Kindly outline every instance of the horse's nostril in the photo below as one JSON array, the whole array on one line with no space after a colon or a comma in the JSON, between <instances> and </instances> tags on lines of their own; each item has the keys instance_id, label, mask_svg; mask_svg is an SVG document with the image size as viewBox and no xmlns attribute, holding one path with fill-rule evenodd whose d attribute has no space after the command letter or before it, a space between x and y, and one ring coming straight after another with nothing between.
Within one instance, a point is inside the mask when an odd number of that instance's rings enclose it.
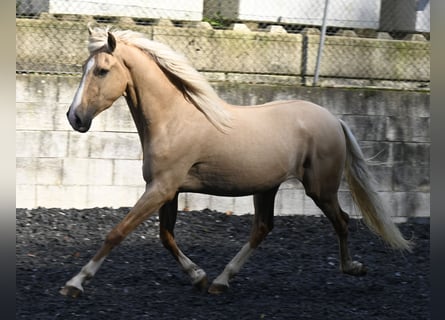
<instances>
[{"instance_id":1,"label":"horse's nostril","mask_svg":"<svg viewBox=\"0 0 445 320\"><path fill-rule=\"evenodd\" d=\"M70 108L67 113L67 117L69 122L75 131L84 132L88 131L89 127L90 127L91 121L88 117L83 118L77 114L78 113L74 110L70 110L72 109Z\"/></svg>"},{"instance_id":2,"label":"horse's nostril","mask_svg":"<svg viewBox=\"0 0 445 320\"><path fill-rule=\"evenodd\" d=\"M89 130L91 123L91 118L87 115L83 117L79 116L76 112L70 112L68 116L69 122L73 128L77 131L81 132L85 132Z\"/></svg>"},{"instance_id":3,"label":"horse's nostril","mask_svg":"<svg viewBox=\"0 0 445 320\"><path fill-rule=\"evenodd\" d=\"M78 115L76 113L75 115L75 123L77 127L81 127L82 125L82 121Z\"/></svg>"}]
</instances>

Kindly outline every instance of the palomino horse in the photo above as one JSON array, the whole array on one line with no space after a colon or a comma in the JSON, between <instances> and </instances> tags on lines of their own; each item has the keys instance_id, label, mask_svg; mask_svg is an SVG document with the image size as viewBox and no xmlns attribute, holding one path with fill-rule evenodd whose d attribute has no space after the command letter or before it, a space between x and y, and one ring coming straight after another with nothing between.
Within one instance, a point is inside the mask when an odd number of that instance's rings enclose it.
<instances>
[{"instance_id":1,"label":"palomino horse","mask_svg":"<svg viewBox=\"0 0 445 320\"><path fill-rule=\"evenodd\" d=\"M176 244L173 232L177 214L179 192L193 192L224 196L241 196L253 194L255 214L250 239L229 263L207 290L211 293L221 293L229 287L229 281L240 269L255 249L273 228L274 199L281 182L290 179L297 179L302 182L306 193L330 220L338 236L341 272L357 276L364 275L367 269L359 262L351 260L347 242L349 216L340 208L337 193L344 168L354 200L358 205L368 226L394 248L410 250L411 242L403 238L398 228L385 213L382 203L372 186L371 177L357 142L347 126L322 107L306 101L278 101L259 106L245 107L231 105L221 100L206 80L182 56L163 44L149 40L139 33L118 30L111 32L106 28L89 29L89 56L83 68L83 76L67 115L69 122L74 129L80 132L88 131L94 117L109 107L121 96L125 96L140 137L143 153L143 176L146 182L145 192L126 216L108 234L103 245L87 264L60 291L63 295L76 296L83 292L83 283L95 274L111 250L140 224L154 213L159 212L161 241L198 288L207 289L207 274L183 253Z\"/></svg>"}]
</instances>

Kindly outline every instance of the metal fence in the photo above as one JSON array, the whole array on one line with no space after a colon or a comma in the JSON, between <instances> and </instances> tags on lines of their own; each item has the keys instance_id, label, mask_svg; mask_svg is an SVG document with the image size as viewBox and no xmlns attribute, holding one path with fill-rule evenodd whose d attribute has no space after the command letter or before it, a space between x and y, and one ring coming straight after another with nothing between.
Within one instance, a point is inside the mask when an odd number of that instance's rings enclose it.
<instances>
[{"instance_id":1,"label":"metal fence","mask_svg":"<svg viewBox=\"0 0 445 320\"><path fill-rule=\"evenodd\" d=\"M80 73L82 61L86 58L87 23L104 24L143 32L152 39L169 44L173 49L183 52L197 69L212 74L233 74L268 75L279 77L294 77L303 85L313 85L335 83L352 83L370 85L378 83L391 87L396 86L407 89L428 88L430 71L429 57L430 47L430 0L424 0L180 0L134 0L130 1L104 0L16 0L16 72L63 73Z\"/></svg>"}]
</instances>

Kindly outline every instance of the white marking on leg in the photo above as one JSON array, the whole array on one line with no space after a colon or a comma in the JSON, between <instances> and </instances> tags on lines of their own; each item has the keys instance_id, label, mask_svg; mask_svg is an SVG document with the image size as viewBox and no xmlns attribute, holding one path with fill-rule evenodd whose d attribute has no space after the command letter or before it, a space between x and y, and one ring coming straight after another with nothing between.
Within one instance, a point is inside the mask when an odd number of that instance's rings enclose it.
<instances>
[{"instance_id":1,"label":"white marking on leg","mask_svg":"<svg viewBox=\"0 0 445 320\"><path fill-rule=\"evenodd\" d=\"M249 242L247 242L230 262L226 266L224 270L213 282L213 284L222 285L228 287L229 285L228 283L231 278L239 272L241 268L247 261L249 257L250 257L254 250L251 246Z\"/></svg>"},{"instance_id":2,"label":"white marking on leg","mask_svg":"<svg viewBox=\"0 0 445 320\"><path fill-rule=\"evenodd\" d=\"M82 268L80 272L67 282L65 286L74 287L82 291L83 291L83 289L82 285L85 281L86 280L92 278L100 267L103 262L105 258L105 257L97 261L90 260L83 268Z\"/></svg>"},{"instance_id":3,"label":"white marking on leg","mask_svg":"<svg viewBox=\"0 0 445 320\"><path fill-rule=\"evenodd\" d=\"M183 269L190 277L192 281L193 286L194 285L200 282L206 275L205 271L199 267L184 254L179 249L178 260L179 263Z\"/></svg>"},{"instance_id":4,"label":"white marking on leg","mask_svg":"<svg viewBox=\"0 0 445 320\"><path fill-rule=\"evenodd\" d=\"M95 64L95 60L96 59L92 58L87 62L85 71L81 80L81 82L77 90L74 98L70 108L69 114L70 120L74 116L76 108L81 104L84 88L85 90L85 82L86 78L89 73L93 68Z\"/></svg>"}]
</instances>

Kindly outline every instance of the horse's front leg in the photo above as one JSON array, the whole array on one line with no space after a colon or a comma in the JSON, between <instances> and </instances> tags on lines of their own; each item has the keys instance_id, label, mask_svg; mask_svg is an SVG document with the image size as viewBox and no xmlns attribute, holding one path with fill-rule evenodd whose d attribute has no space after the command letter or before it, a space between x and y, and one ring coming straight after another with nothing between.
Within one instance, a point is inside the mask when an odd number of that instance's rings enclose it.
<instances>
[{"instance_id":1,"label":"horse's front leg","mask_svg":"<svg viewBox=\"0 0 445 320\"><path fill-rule=\"evenodd\" d=\"M202 291L207 289L208 282L206 273L185 255L179 248L176 243L174 236L174 228L177 216L178 196L177 194L174 199L164 204L159 211L160 227L160 238L165 248L169 250L184 272L188 274L191 280L193 285Z\"/></svg>"},{"instance_id":2,"label":"horse's front leg","mask_svg":"<svg viewBox=\"0 0 445 320\"><path fill-rule=\"evenodd\" d=\"M90 261L82 268L80 272L70 279L60 291L61 295L76 297L84 291L83 286L84 282L94 276L107 256L113 248L123 241L125 237L129 234L140 224L160 208L165 202L170 200L175 197L176 189L168 190L164 187L160 187L159 184L152 184L146 188L145 192L130 211L119 224L114 227L108 234L102 246Z\"/></svg>"},{"instance_id":3,"label":"horse's front leg","mask_svg":"<svg viewBox=\"0 0 445 320\"><path fill-rule=\"evenodd\" d=\"M230 262L226 266L224 270L212 283L208 291L213 294L218 294L226 291L229 287L229 282L240 270L254 251L264 239L268 233L272 230L273 226L274 202L275 197L278 187L266 191L255 195L254 196L254 201L255 213L254 220L249 242L247 242Z\"/></svg>"}]
</instances>

